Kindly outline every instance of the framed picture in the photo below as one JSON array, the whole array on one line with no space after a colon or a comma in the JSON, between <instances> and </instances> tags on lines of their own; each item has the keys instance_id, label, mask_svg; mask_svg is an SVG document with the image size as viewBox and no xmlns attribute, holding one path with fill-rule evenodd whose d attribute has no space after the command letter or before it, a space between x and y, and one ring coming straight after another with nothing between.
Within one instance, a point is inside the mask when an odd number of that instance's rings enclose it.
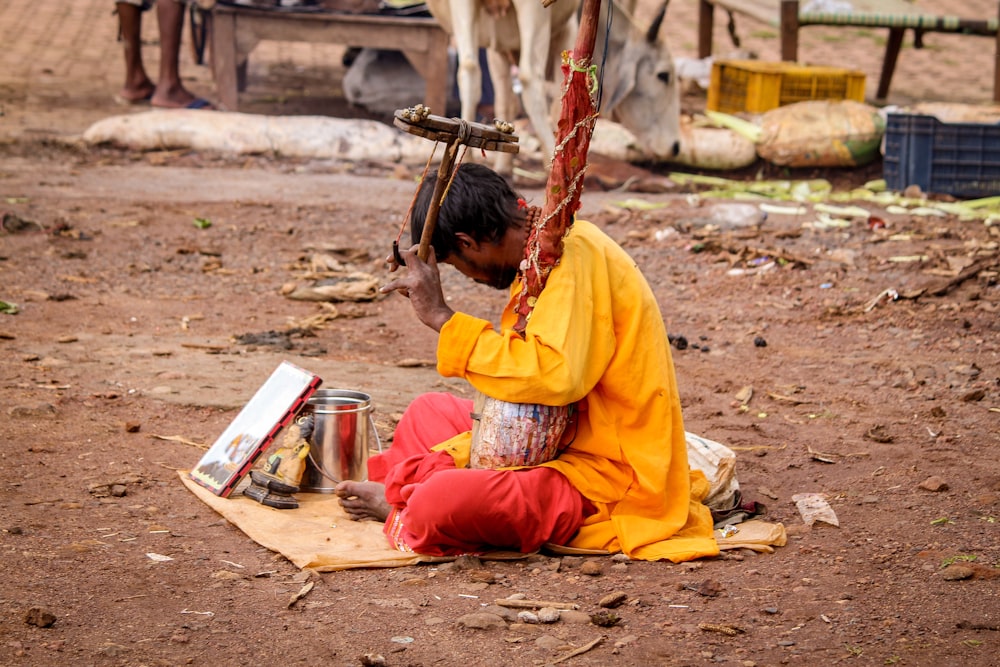
<instances>
[{"instance_id":1,"label":"framed picture","mask_svg":"<svg viewBox=\"0 0 1000 667\"><path fill-rule=\"evenodd\" d=\"M219 496L228 497L280 431L291 421L322 382L318 376L286 361L280 364L208 450L189 474L190 478Z\"/></svg>"}]
</instances>

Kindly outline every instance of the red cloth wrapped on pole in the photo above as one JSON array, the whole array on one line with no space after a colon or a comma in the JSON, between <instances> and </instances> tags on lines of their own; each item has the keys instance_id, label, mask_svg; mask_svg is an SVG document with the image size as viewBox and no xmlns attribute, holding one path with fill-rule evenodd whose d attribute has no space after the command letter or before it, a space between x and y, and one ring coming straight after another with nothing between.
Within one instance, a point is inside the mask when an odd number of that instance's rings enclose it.
<instances>
[{"instance_id":1,"label":"red cloth wrapped on pole","mask_svg":"<svg viewBox=\"0 0 1000 667\"><path fill-rule=\"evenodd\" d=\"M570 228L579 207L590 142L597 116L594 98L597 81L592 61L602 0L584 0L579 30L573 51L563 53L562 69L564 77L561 100L561 111L556 132L556 146L546 187L546 197L540 215L529 216L530 229L521 270L522 285L517 304L518 319L514 329L523 334L536 299L543 289L549 273L558 263L562 253L562 239Z\"/></svg>"}]
</instances>

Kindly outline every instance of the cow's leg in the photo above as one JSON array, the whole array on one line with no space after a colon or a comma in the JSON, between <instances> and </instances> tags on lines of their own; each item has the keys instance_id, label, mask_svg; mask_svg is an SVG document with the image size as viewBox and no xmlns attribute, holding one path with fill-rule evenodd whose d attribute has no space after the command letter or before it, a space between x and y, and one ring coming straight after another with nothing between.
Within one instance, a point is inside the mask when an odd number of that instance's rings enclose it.
<instances>
[{"instance_id":1,"label":"cow's leg","mask_svg":"<svg viewBox=\"0 0 1000 667\"><path fill-rule=\"evenodd\" d=\"M479 0L449 0L454 37L458 59L456 76L461 104L461 119L468 121L476 121L478 108L482 93L482 75L478 55L479 47L477 41L476 27L479 20Z\"/></svg>"},{"instance_id":2,"label":"cow's leg","mask_svg":"<svg viewBox=\"0 0 1000 667\"><path fill-rule=\"evenodd\" d=\"M561 95L564 84L564 76L561 70L562 54L566 51L572 52L575 47L576 36L579 30L579 24L576 13L573 13L561 28L557 25L553 25L552 42L550 46L546 76L548 88L550 92L550 119L557 119L561 112Z\"/></svg>"},{"instance_id":3,"label":"cow's leg","mask_svg":"<svg viewBox=\"0 0 1000 667\"><path fill-rule=\"evenodd\" d=\"M517 101L513 91L510 62L506 54L487 48L487 62L494 90L494 110L496 119L513 122L517 114ZM513 154L501 152L497 152L495 157L494 168L501 174L509 178L513 173Z\"/></svg>"},{"instance_id":4,"label":"cow's leg","mask_svg":"<svg viewBox=\"0 0 1000 667\"><path fill-rule=\"evenodd\" d=\"M522 103L540 141L547 161L551 159L554 151L554 134L548 112L548 103L546 93L546 69L552 35L551 10L544 8L538 0L516 3L521 49L519 64L519 73L523 87Z\"/></svg>"},{"instance_id":5,"label":"cow's leg","mask_svg":"<svg viewBox=\"0 0 1000 667\"><path fill-rule=\"evenodd\" d=\"M570 51L574 50L576 37L579 30L579 22L576 13L573 13L561 27L556 25L553 26L552 41L550 48L549 62L555 71L547 74L558 80L561 86L562 78L559 69L562 51ZM602 34L600 39L604 39Z\"/></svg>"}]
</instances>

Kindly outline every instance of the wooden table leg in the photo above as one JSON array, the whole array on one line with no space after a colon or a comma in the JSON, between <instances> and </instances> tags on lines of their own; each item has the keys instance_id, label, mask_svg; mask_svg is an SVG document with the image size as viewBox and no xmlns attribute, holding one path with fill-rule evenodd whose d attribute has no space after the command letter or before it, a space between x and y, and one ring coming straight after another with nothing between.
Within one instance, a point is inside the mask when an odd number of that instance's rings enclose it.
<instances>
[{"instance_id":1,"label":"wooden table leg","mask_svg":"<svg viewBox=\"0 0 1000 667\"><path fill-rule=\"evenodd\" d=\"M698 56L701 60L712 55L713 43L714 19L714 5L708 0L699 0L698 37Z\"/></svg>"},{"instance_id":2,"label":"wooden table leg","mask_svg":"<svg viewBox=\"0 0 1000 667\"><path fill-rule=\"evenodd\" d=\"M905 32L905 28L890 28L881 72L876 97L877 100L885 100L888 94L895 67L903 40Z\"/></svg>"},{"instance_id":3,"label":"wooden table leg","mask_svg":"<svg viewBox=\"0 0 1000 667\"><path fill-rule=\"evenodd\" d=\"M993 98L995 102L1000 103L1000 24L998 24L998 31L996 36L995 53L994 93ZM1000 12L998 12L998 21L1000 21Z\"/></svg>"},{"instance_id":4,"label":"wooden table leg","mask_svg":"<svg viewBox=\"0 0 1000 667\"><path fill-rule=\"evenodd\" d=\"M238 106L237 71L235 35L235 16L231 13L216 13L213 19L211 40L212 48L212 68L216 86L219 104L221 110L236 111Z\"/></svg>"},{"instance_id":5,"label":"wooden table leg","mask_svg":"<svg viewBox=\"0 0 1000 667\"><path fill-rule=\"evenodd\" d=\"M797 61L799 22L799 0L782 0L780 9L781 57L783 61Z\"/></svg>"},{"instance_id":6,"label":"wooden table leg","mask_svg":"<svg viewBox=\"0 0 1000 667\"><path fill-rule=\"evenodd\" d=\"M426 51L416 51L404 50L403 53L420 76L424 79L425 85L424 105L431 109L432 113L443 116L448 115L446 110L448 94L448 65L447 52L449 36L441 30L439 34L433 35Z\"/></svg>"}]
</instances>

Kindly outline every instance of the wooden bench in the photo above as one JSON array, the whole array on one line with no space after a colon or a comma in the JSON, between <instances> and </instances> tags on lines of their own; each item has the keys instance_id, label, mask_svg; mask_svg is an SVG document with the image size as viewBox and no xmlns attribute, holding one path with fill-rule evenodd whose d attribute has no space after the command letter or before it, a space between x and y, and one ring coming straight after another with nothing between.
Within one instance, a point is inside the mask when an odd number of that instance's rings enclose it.
<instances>
[{"instance_id":1,"label":"wooden bench","mask_svg":"<svg viewBox=\"0 0 1000 667\"><path fill-rule=\"evenodd\" d=\"M800 0L699 0L699 58L711 56L714 21L714 7L719 6L730 14L730 33L734 31L733 14L743 14L779 29L781 42L781 58L785 61L797 60L799 32L801 27L812 25L885 28L889 31L876 98L883 101L887 96L905 31L909 29L914 31L916 45L920 45L923 34L927 32L941 32L996 37L996 64L994 72L994 99L1000 103L1000 39L997 16L970 18L923 12L904 0L851 0L854 12L808 12L800 10Z\"/></svg>"},{"instance_id":2,"label":"wooden bench","mask_svg":"<svg viewBox=\"0 0 1000 667\"><path fill-rule=\"evenodd\" d=\"M301 12L265 10L251 7L216 4L211 11L211 52L212 70L220 106L225 110L238 111L238 92L245 89L247 60L251 51L263 40L343 44L348 46L400 50L425 81L425 103L434 113L445 114L448 89L448 53L449 37L433 17L398 16L320 12Z\"/></svg>"}]
</instances>

